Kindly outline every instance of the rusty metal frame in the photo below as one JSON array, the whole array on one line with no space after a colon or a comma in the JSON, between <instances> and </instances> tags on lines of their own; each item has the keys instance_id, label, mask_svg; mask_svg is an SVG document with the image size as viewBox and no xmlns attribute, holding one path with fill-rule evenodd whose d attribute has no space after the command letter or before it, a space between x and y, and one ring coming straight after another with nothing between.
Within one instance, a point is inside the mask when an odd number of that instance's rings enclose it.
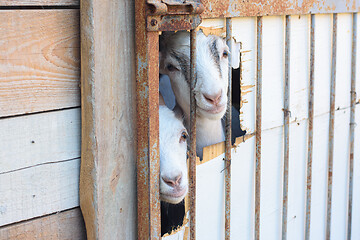
<instances>
[{"instance_id":1,"label":"rusty metal frame","mask_svg":"<svg viewBox=\"0 0 360 240\"><path fill-rule=\"evenodd\" d=\"M331 1L327 0L323 1L315 0L304 0L300 1L290 0L254 0L248 1L226 0L202 0L205 9L201 16L203 18L218 18L241 17L267 16L272 15L294 15L328 13L358 12L360 11L360 2L357 0L341 0Z\"/></svg>"},{"instance_id":2,"label":"rusty metal frame","mask_svg":"<svg viewBox=\"0 0 360 240\"><path fill-rule=\"evenodd\" d=\"M354 160L354 143L355 135L354 131L355 127L355 115L356 93L356 54L357 50L356 46L357 38L357 13L354 13L352 17L352 45L351 68L351 90L350 121L350 139L349 162L349 179L348 194L349 194L348 201L348 208L347 231L347 239L349 240L351 239L352 221L352 211L353 189L353 182Z\"/></svg>"},{"instance_id":3,"label":"rusty metal frame","mask_svg":"<svg viewBox=\"0 0 360 240\"><path fill-rule=\"evenodd\" d=\"M226 130L225 149L225 240L230 240L230 231L231 225L230 227L231 213L231 118L232 118L231 114L232 102L231 104L232 86L232 72L231 61L232 57L231 53L232 49L232 19L227 17L226 22L226 41L229 48L230 53L228 57L229 63L228 67L229 71L228 76L228 96L227 109L225 129Z\"/></svg>"},{"instance_id":4,"label":"rusty metal frame","mask_svg":"<svg viewBox=\"0 0 360 240\"><path fill-rule=\"evenodd\" d=\"M135 0L135 16L136 26L135 30L136 40L135 46L136 54L136 77L137 111L137 159L138 229L138 239L160 239L161 235L160 204L159 181L160 166L159 149L159 46L159 31L169 31L195 29L200 23L200 18L198 14L203 10L202 4L198 1L190 1L184 2L176 0ZM195 54L196 40L196 34L195 30L191 30L191 93L192 97L191 124L191 129L190 136L191 140L190 163L190 217L191 239L195 239L195 220L196 154L196 111L194 93L193 89L196 83L195 68L196 58Z\"/></svg>"},{"instance_id":5,"label":"rusty metal frame","mask_svg":"<svg viewBox=\"0 0 360 240\"><path fill-rule=\"evenodd\" d=\"M310 63L309 82L309 93L308 98L309 96L308 105L308 134L307 157L307 172L306 179L307 177L306 186L306 211L305 234L305 240L310 240L310 234L311 200L312 176L312 171L313 149L313 133L314 111L314 75L315 53L315 15L311 14L310 17L310 52L309 59Z\"/></svg>"},{"instance_id":6,"label":"rusty metal frame","mask_svg":"<svg viewBox=\"0 0 360 240\"><path fill-rule=\"evenodd\" d=\"M191 98L190 131L189 179L190 223L190 239L196 239L195 218L196 206L196 102L194 92L196 81L195 65L196 61L196 33L195 28L201 23L201 18L226 18L226 39L231 49L230 41L232 36L232 22L231 17L250 16L257 16L256 40L257 42L256 59L256 120L255 133L256 137L255 168L255 216L254 239L260 240L261 150L262 66L262 16L269 15L286 15L285 36L285 54L284 125L284 159L282 225L282 239L286 239L287 229L289 142L289 94L290 14L310 14L310 52L308 128L306 202L305 240L310 238L311 191L312 177L313 139L314 99L315 18L313 14L322 13L333 13L332 52L332 64L330 98L330 109L328 151L328 173L326 227L326 239L330 238L331 222L332 181L334 138L336 63L337 12L360 12L360 2L356 0L322 1L312 0L297 1L291 0L259 0L238 2L234 0L202 0L202 6L198 0L181 1L177 0L135 0L136 18L136 62L138 125L138 160L138 226L139 239L156 239L160 237L159 185L159 175L158 107L158 31L191 30L190 34L191 68ZM354 118L356 95L355 91L356 39L357 14L353 13L353 32L351 86L350 145L349 170L348 240L351 236L351 220L353 181L354 135L355 122ZM228 111L226 123L225 160L225 239L230 239L231 167L231 111ZM228 108L231 107L231 68L229 65L229 99Z\"/></svg>"},{"instance_id":7,"label":"rusty metal frame","mask_svg":"<svg viewBox=\"0 0 360 240\"><path fill-rule=\"evenodd\" d=\"M334 141L334 133L335 111L335 94L336 72L336 56L337 34L337 13L333 14L332 33L332 52L331 56L332 60L331 69L330 95L330 108L329 129L328 152L328 169L327 196L326 229L326 239L330 239L331 229L331 216L332 196L332 192L333 170L333 163Z\"/></svg>"},{"instance_id":8,"label":"rusty metal frame","mask_svg":"<svg viewBox=\"0 0 360 240\"><path fill-rule=\"evenodd\" d=\"M262 113L262 31L263 21L262 17L257 17L257 35L256 39L257 43L256 58L257 63L256 68L256 124L255 128L256 134L255 132L256 138L256 151L255 156L256 160L255 177L255 231L254 235L256 240L260 240L260 201L261 179L261 131L262 123L261 125Z\"/></svg>"},{"instance_id":9,"label":"rusty metal frame","mask_svg":"<svg viewBox=\"0 0 360 240\"><path fill-rule=\"evenodd\" d=\"M288 184L289 162L289 129L290 113L289 104L290 100L289 97L290 83L289 79L290 63L290 16L286 14L285 21L285 50L284 83L284 109L283 107L284 115L284 156L283 189L283 198L282 221L282 239L285 240L287 239L287 222L288 200Z\"/></svg>"},{"instance_id":10,"label":"rusty metal frame","mask_svg":"<svg viewBox=\"0 0 360 240\"><path fill-rule=\"evenodd\" d=\"M138 239L159 239L161 234L160 206L159 185L159 174L160 170L159 159L159 119L158 112L159 104L158 83L159 67L158 69L159 57L159 38L157 32L148 32L146 29L146 10L147 6L145 0L135 0L135 18L137 23L135 31L136 39L136 76L137 110L137 185L138 208L137 210L138 222Z\"/></svg>"}]
</instances>

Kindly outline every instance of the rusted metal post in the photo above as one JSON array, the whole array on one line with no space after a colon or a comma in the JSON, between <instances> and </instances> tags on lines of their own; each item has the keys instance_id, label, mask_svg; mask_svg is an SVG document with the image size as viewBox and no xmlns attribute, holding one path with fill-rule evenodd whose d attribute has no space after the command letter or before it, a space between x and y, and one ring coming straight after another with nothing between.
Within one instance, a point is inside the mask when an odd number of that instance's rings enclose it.
<instances>
[{"instance_id":1,"label":"rusted metal post","mask_svg":"<svg viewBox=\"0 0 360 240\"><path fill-rule=\"evenodd\" d=\"M229 48L230 53L228 58L229 62L228 87L228 98L227 107L228 111L227 111L225 128L226 128L225 152L225 210L225 240L230 240L230 235L231 201L231 114L232 102L231 104L232 80L231 54L232 48L231 49L232 31L232 19L227 17L226 22L226 41Z\"/></svg>"},{"instance_id":2,"label":"rusted metal post","mask_svg":"<svg viewBox=\"0 0 360 240\"><path fill-rule=\"evenodd\" d=\"M146 2L143 0L135 0L135 11L136 27L135 31L136 41L136 63L137 117L137 171L138 219L138 239L160 239L161 232L160 209L159 182L159 172L160 168L159 161L159 118L158 113L159 95L158 90L159 78L159 69L158 65L159 59L159 36L157 32L148 32L146 29Z\"/></svg>"},{"instance_id":3,"label":"rusted metal post","mask_svg":"<svg viewBox=\"0 0 360 240\"><path fill-rule=\"evenodd\" d=\"M261 107L262 109L262 21L262 17L257 17L257 49L256 54L257 58L256 87L256 125L255 129L256 133L256 161L255 184L255 240L260 240L260 205L261 171L261 123L262 115L261 117L262 112Z\"/></svg>"},{"instance_id":4,"label":"rusted metal post","mask_svg":"<svg viewBox=\"0 0 360 240\"><path fill-rule=\"evenodd\" d=\"M195 91L194 91L196 84L196 30L190 30L190 60L191 58L190 67L190 77L191 81L190 86L191 87L190 92L190 108L191 106L190 113L190 148L189 171L189 194L190 216L190 240L196 240L196 106Z\"/></svg>"},{"instance_id":5,"label":"rusted metal post","mask_svg":"<svg viewBox=\"0 0 360 240\"><path fill-rule=\"evenodd\" d=\"M310 17L310 62L309 85L309 89L308 112L308 138L307 161L307 171L306 194L306 211L305 234L305 240L310 240L310 228L311 206L311 198L312 176L312 171L313 137L313 130L314 108L314 73L315 51L315 37L314 33L315 29L315 15L312 14Z\"/></svg>"},{"instance_id":6,"label":"rusted metal post","mask_svg":"<svg viewBox=\"0 0 360 240\"><path fill-rule=\"evenodd\" d=\"M333 16L333 21L332 44L332 61L331 68L330 103L330 108L329 129L328 152L328 174L327 205L327 210L326 214L327 218L326 227L326 239L330 239L331 227L331 216L332 190L333 168L333 160L334 138L334 132L335 110L335 90L336 68L336 55L337 33L337 15L336 12Z\"/></svg>"},{"instance_id":7,"label":"rusted metal post","mask_svg":"<svg viewBox=\"0 0 360 240\"><path fill-rule=\"evenodd\" d=\"M347 231L347 240L351 240L352 211L353 189L353 183L354 149L354 139L355 119L355 115L356 93L356 57L357 25L357 13L354 13L352 17L352 26L353 24L352 33L352 46L351 69L351 89L350 122L350 141L349 172L349 182L348 191L349 195L348 202L348 210Z\"/></svg>"},{"instance_id":8,"label":"rusted metal post","mask_svg":"<svg viewBox=\"0 0 360 240\"><path fill-rule=\"evenodd\" d=\"M282 239L285 240L287 239L287 222L288 200L288 182L289 150L289 117L290 113L289 106L289 83L290 59L290 17L288 14L285 18L285 60L284 79L285 83L284 90L284 110L283 108L284 114L284 161L283 184L283 199L282 222Z\"/></svg>"}]
</instances>

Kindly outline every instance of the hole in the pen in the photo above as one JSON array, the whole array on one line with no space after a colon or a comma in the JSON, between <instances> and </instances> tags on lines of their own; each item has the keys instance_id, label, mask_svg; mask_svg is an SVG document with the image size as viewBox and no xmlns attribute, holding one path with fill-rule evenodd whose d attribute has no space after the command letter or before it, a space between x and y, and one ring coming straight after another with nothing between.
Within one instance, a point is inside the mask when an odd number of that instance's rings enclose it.
<instances>
[{"instance_id":1,"label":"hole in the pen","mask_svg":"<svg viewBox=\"0 0 360 240\"><path fill-rule=\"evenodd\" d=\"M234 42L235 48L233 48L234 52L230 53L223 38L215 35L206 35L202 32L198 32L196 45L198 54L208 53L205 56L197 55L198 61L202 61L201 66L196 68L197 80L196 94L197 108L197 154L202 162L204 147L219 143L220 145L225 139L225 120L226 116L225 111L231 111L232 115L231 123L232 143L234 144L237 137L243 136L246 132L241 129L240 121L241 99L241 77L242 63L241 65L240 43ZM160 72L159 89L164 99L166 106L176 114L182 117L184 125L190 134L190 123L189 119L190 109L190 33L182 30L177 32L163 32L160 37L159 72ZM162 202L161 207L162 234L170 233L175 229L181 227L184 219L185 211L184 202L175 205ZM228 63L229 59L228 55L235 56L236 60L232 68L231 98L227 99L226 95L228 83ZM226 109L226 101L232 101L232 109ZM213 125L200 126L204 122L208 122L213 120ZM215 139L214 134L222 135ZM198 145L201 140L203 145ZM214 137L215 141L209 138ZM219 86L219 90L214 88ZM206 137L208 133L210 137ZM202 121L206 118L207 121Z\"/></svg>"},{"instance_id":2,"label":"hole in the pen","mask_svg":"<svg viewBox=\"0 0 360 240\"><path fill-rule=\"evenodd\" d=\"M241 43L235 43L234 52L233 57L237 57L239 58L239 62L238 66L233 66L236 68L232 68L232 91L231 95L232 107L232 126L231 130L232 134L232 144L234 144L236 139L237 138L245 135L246 131L241 129L240 119L241 105L241 92L242 70L242 60L241 47ZM240 45L235 45L238 44Z\"/></svg>"}]
</instances>

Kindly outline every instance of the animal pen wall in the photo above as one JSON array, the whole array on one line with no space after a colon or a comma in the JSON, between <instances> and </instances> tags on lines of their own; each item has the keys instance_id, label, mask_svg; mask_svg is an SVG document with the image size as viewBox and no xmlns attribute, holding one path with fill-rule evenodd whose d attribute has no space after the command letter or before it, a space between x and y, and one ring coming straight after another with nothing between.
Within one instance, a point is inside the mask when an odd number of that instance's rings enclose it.
<instances>
[{"instance_id":1,"label":"animal pen wall","mask_svg":"<svg viewBox=\"0 0 360 240\"><path fill-rule=\"evenodd\" d=\"M157 87L156 67L138 58L135 52L135 40L143 44L141 54L155 53L148 58L156 62L158 32L145 31L145 1L137 1L137 20L135 25L135 7L133 1L89 1L63 0L12 1L2 0L0 4L0 200L0 239L85 239L85 228L79 206L80 200L86 224L87 239L135 239L142 234L157 235L156 204L150 204L147 196L156 203L156 193L149 194L138 201L154 211L147 215L148 223L137 218L136 173L136 145L139 141L149 153L143 159L153 159L158 155L146 144L156 143L157 113ZM230 235L232 239L360 239L360 177L360 128L355 126L360 120L359 98L360 78L360 54L355 53L360 47L357 37L360 3L356 1L219 1L205 0L200 28L204 33L232 37L239 46L241 101L240 121L247 134L237 140L231 151L231 188ZM224 157L225 143L204 149L203 161L196 161L196 209L196 227L190 230L190 214L180 230L164 238L170 239L196 232L197 239L223 239L225 235L225 170ZM145 76L145 88L149 93L136 90L136 77ZM136 97L144 102L144 112L136 112ZM156 76L149 82L153 85L147 85L147 76ZM153 42L145 42L149 34ZM80 70L80 47L81 51L81 75ZM137 138L138 131L144 135ZM148 124L136 125L143 121Z\"/></svg>"}]
</instances>

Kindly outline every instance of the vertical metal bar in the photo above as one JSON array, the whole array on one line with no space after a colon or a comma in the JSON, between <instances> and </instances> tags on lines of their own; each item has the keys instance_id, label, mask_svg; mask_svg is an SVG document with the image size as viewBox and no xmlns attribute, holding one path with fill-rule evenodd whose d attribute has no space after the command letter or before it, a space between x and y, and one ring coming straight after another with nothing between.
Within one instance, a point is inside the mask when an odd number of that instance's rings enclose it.
<instances>
[{"instance_id":1,"label":"vertical metal bar","mask_svg":"<svg viewBox=\"0 0 360 240\"><path fill-rule=\"evenodd\" d=\"M142 0L136 0L135 5L135 15L137 24L135 29L136 39L136 62L137 118L137 155L137 171L138 219L138 239L160 239L161 232L160 209L159 182L159 172L160 168L159 161L159 132L158 99L159 95L158 90L158 83L159 69L158 65L159 59L159 37L157 32L148 32L146 29L146 2Z\"/></svg>"},{"instance_id":2,"label":"vertical metal bar","mask_svg":"<svg viewBox=\"0 0 360 240\"><path fill-rule=\"evenodd\" d=\"M353 182L354 148L354 139L355 117L356 91L356 51L357 29L357 13L353 13L353 17L352 22L353 26L352 31L352 47L351 70L351 101L350 110L351 108L350 115L350 145L349 168L349 183L348 190L349 194L348 205L348 211L347 234L347 240L351 240L352 211L353 189Z\"/></svg>"},{"instance_id":3,"label":"vertical metal bar","mask_svg":"<svg viewBox=\"0 0 360 240\"><path fill-rule=\"evenodd\" d=\"M150 210L150 239L159 239L161 235L161 225L160 202L160 188L159 190L160 182L160 171L159 138L159 65L158 67L159 59L159 35L156 31L152 33L148 32L147 44L148 48L149 64L148 69L149 73L148 77L149 93L148 102L149 108L148 112L149 118L148 120L149 124L149 137L148 141L149 155L149 188L150 196L149 194Z\"/></svg>"},{"instance_id":4,"label":"vertical metal bar","mask_svg":"<svg viewBox=\"0 0 360 240\"><path fill-rule=\"evenodd\" d=\"M285 66L284 73L285 77L284 82L285 80L284 93L284 110L283 108L284 114L284 161L283 184L283 199L282 222L282 239L285 240L287 239L287 221L288 199L288 176L289 154L289 117L290 113L289 106L289 81L290 61L289 56L290 58L290 16L286 14L285 25Z\"/></svg>"},{"instance_id":5,"label":"vertical metal bar","mask_svg":"<svg viewBox=\"0 0 360 240\"><path fill-rule=\"evenodd\" d=\"M334 117L335 111L335 89L336 67L336 61L337 27L337 15L336 12L333 16L333 23L332 46L332 56L331 75L330 98L330 110L329 129L328 152L328 178L327 201L327 210L326 217L327 215L326 232L326 239L330 239L331 225L331 213L332 191L333 167L333 159L334 137L334 125L335 115Z\"/></svg>"},{"instance_id":6,"label":"vertical metal bar","mask_svg":"<svg viewBox=\"0 0 360 240\"><path fill-rule=\"evenodd\" d=\"M257 59L256 85L256 124L255 128L256 134L256 152L255 156L256 160L255 185L255 240L259 240L260 236L260 207L261 169L261 121L262 115L261 117L262 109L261 111L262 103L262 23L263 19L260 15L257 19L257 49L256 53Z\"/></svg>"},{"instance_id":7,"label":"vertical metal bar","mask_svg":"<svg viewBox=\"0 0 360 240\"><path fill-rule=\"evenodd\" d=\"M305 240L310 240L310 228L311 206L311 198L312 176L312 171L313 137L313 129L314 107L314 72L315 50L315 37L314 33L315 29L315 15L311 14L310 21L310 27L311 25L310 34L310 68L309 79L308 114L308 132L307 167L307 180L306 187L307 185L306 192L306 211L305 234Z\"/></svg>"},{"instance_id":8,"label":"vertical metal bar","mask_svg":"<svg viewBox=\"0 0 360 240\"><path fill-rule=\"evenodd\" d=\"M190 56L191 60L190 75L191 82L190 102L190 149L189 170L190 168L189 175L189 190L190 190L189 194L190 214L190 239L192 240L196 239L196 106L195 91L194 91L196 84L196 39L196 30L190 30Z\"/></svg>"},{"instance_id":9,"label":"vertical metal bar","mask_svg":"<svg viewBox=\"0 0 360 240\"><path fill-rule=\"evenodd\" d=\"M228 96L227 109L228 109L226 117L226 129L225 152L225 240L230 240L230 223L231 211L230 213L231 207L231 111L232 105L231 101L232 83L232 74L231 59L232 53L231 55L232 47L231 49L232 42L231 44L232 36L232 19L227 17L226 22L226 41L229 48L230 53L228 58L229 62L228 85Z\"/></svg>"}]
</instances>

